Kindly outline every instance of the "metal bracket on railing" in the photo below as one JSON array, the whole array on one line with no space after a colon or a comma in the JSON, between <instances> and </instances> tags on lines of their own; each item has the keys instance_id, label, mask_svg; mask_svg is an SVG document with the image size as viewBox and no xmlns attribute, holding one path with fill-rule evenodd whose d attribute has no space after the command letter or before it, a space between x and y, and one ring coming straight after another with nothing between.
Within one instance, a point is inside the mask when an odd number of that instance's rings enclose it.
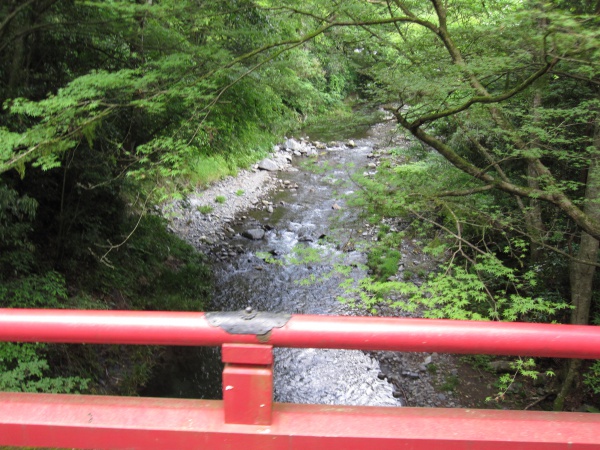
<instances>
[{"instance_id":1,"label":"metal bracket on railing","mask_svg":"<svg viewBox=\"0 0 600 450\"><path fill-rule=\"evenodd\" d=\"M257 311L250 307L240 311L216 312L208 312L205 316L209 324L214 327L219 327L231 334L245 334L264 335L270 332L274 328L281 328L292 318L291 314L282 313L262 312Z\"/></svg>"}]
</instances>

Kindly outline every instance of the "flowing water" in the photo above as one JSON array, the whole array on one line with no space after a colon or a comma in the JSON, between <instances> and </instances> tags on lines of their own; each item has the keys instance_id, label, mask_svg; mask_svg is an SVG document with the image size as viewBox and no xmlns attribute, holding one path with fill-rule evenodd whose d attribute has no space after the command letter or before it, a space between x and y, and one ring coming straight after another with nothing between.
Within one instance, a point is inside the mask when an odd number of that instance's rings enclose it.
<instances>
[{"instance_id":1,"label":"flowing water","mask_svg":"<svg viewBox=\"0 0 600 450\"><path fill-rule=\"evenodd\" d=\"M343 198L355 188L349 178L354 171L366 171L374 141L367 136L356 140L356 148L349 148L342 144L321 150L316 163L306 158L297 158L307 164L327 170L307 170L303 168L279 173L279 177L299 186L297 190L285 189L275 192L269 200L273 202L274 212L254 211L243 221L232 226L239 233L228 243L239 250L236 256L214 263L215 287L212 310L239 310L251 306L260 311L331 315L343 315L353 313L336 298L344 293L339 286L341 275L332 274L333 263L342 261L347 264L364 262L364 255L342 247L363 231L357 212L347 205ZM391 385L379 378L379 363L361 351L276 348L275 353L275 401L281 402L359 405L400 406L400 400L393 398ZM220 381L221 368L218 349L179 349L180 353L167 362L168 369L151 382L147 394L210 398L221 398ZM281 261L298 254L298 248L301 254L310 257L317 253L321 256L300 264L280 264L265 262L265 253L273 254L275 259ZM253 241L240 236L245 229L259 228L268 229L263 240ZM358 277L363 275L357 267L349 276Z\"/></svg>"}]
</instances>

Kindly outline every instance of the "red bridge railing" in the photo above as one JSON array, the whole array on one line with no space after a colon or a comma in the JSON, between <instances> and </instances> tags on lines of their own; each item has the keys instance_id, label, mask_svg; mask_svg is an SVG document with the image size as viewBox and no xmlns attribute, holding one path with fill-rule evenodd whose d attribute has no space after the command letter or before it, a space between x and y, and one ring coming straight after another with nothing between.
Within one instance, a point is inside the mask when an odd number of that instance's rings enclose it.
<instances>
[{"instance_id":1,"label":"red bridge railing","mask_svg":"<svg viewBox=\"0 0 600 450\"><path fill-rule=\"evenodd\" d=\"M461 409L403 408L281 404L272 401L273 373L272 347L296 347L517 355L600 359L600 327L586 326L390 318L318 316L259 313L251 310L222 313L43 310L0 309L0 341L205 346L223 346L223 400L193 400L46 394L0 393L0 445L103 449L345 449L560 449L600 449L600 414Z\"/></svg>"}]
</instances>

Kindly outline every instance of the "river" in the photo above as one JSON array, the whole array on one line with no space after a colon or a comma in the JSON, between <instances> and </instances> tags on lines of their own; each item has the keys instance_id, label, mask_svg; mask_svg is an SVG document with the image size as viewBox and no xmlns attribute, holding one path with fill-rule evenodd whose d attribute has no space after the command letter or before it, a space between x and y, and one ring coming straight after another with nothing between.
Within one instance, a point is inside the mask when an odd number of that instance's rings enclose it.
<instances>
[{"instance_id":1,"label":"river","mask_svg":"<svg viewBox=\"0 0 600 450\"><path fill-rule=\"evenodd\" d=\"M372 160L374 148L381 144L381 132L376 136L362 133L318 150L317 156L295 158L293 168L277 173L280 188L273 191L267 200L272 207L255 209L230 222L231 233L225 245L231 251L215 252L222 256L213 260L214 288L211 309L219 311L240 310L250 306L261 311L332 315L350 315L356 313L337 299L345 294L339 285L343 278L332 270L335 264L341 263L352 268L349 276L357 279L365 275L359 268L366 257L347 244L364 234L368 239L368 225L361 221L358 211L348 206L346 199L356 187L351 180L352 173L374 170ZM407 364L402 354L392 354L375 359L372 354L358 351L277 348L274 352L274 397L277 402L347 405L402 406L407 395L394 394L394 386L382 378L380 364ZM220 351L216 348L180 348L169 351L163 368L149 384L143 395L216 399L222 397ZM434 406L440 403L425 373L415 375L413 370L406 381L423 384L414 387L431 399L418 402ZM266 230L263 239L252 240L242 235L249 229ZM290 264L289 258L305 258L306 262ZM417 368L421 361L413 357L412 366Z\"/></svg>"}]
</instances>

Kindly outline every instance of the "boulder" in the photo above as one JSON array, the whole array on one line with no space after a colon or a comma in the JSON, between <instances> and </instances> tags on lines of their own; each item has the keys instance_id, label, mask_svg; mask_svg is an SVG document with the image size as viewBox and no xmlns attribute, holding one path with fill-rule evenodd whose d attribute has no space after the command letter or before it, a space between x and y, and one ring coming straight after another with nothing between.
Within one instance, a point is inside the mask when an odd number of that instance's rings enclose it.
<instances>
[{"instance_id":1,"label":"boulder","mask_svg":"<svg viewBox=\"0 0 600 450\"><path fill-rule=\"evenodd\" d=\"M300 151L304 148L303 144L294 139L287 139L284 144L286 148L292 151Z\"/></svg>"},{"instance_id":2,"label":"boulder","mask_svg":"<svg viewBox=\"0 0 600 450\"><path fill-rule=\"evenodd\" d=\"M244 231L242 234L242 236L252 240L260 240L264 238L265 232L263 229L251 229Z\"/></svg>"},{"instance_id":3,"label":"boulder","mask_svg":"<svg viewBox=\"0 0 600 450\"><path fill-rule=\"evenodd\" d=\"M264 159L258 163L258 169L262 170L271 171L275 171L279 170L279 166L272 160L268 158Z\"/></svg>"}]
</instances>

